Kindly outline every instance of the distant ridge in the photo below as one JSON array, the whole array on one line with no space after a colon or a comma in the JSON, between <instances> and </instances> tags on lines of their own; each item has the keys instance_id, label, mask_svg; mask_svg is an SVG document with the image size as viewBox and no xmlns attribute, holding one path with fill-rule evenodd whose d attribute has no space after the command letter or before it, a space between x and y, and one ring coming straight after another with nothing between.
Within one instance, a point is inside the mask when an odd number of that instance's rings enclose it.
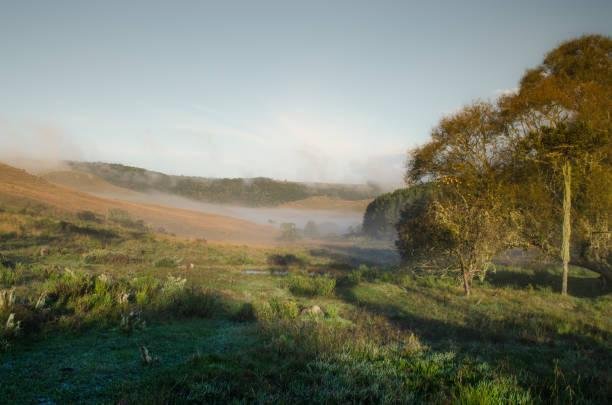
<instances>
[{"instance_id":1,"label":"distant ridge","mask_svg":"<svg viewBox=\"0 0 612 405\"><path fill-rule=\"evenodd\" d=\"M264 206L271 207L307 199L313 197L328 197L334 199L354 201L371 199L382 193L381 188L373 184L361 185L314 183L305 183L276 180L262 177L252 178L223 178L219 179L190 176L169 175L162 173L125 165L99 162L73 162L66 162L72 169L80 172L93 174L115 186L139 192L156 191L177 195L200 201L215 203L227 203L253 207Z\"/></svg>"}]
</instances>

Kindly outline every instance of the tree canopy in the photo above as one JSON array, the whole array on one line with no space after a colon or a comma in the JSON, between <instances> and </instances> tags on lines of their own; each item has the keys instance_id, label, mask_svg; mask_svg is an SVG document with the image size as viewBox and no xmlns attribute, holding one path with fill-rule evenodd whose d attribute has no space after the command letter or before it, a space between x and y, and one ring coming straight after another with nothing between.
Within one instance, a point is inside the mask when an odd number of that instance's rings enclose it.
<instances>
[{"instance_id":1,"label":"tree canopy","mask_svg":"<svg viewBox=\"0 0 612 405\"><path fill-rule=\"evenodd\" d=\"M610 238L608 220L612 206L612 182L610 132L612 104L612 40L608 37L592 35L565 42L545 56L543 63L526 72L516 92L502 97L494 102L476 102L441 120L433 131L429 142L410 153L406 178L407 184L428 184L433 191L430 197L407 209L398 225L400 252L406 261L415 261L435 257L435 267L459 270L468 294L471 278L486 268L486 264L499 252L511 246L536 246L546 253L561 258L564 267L562 292L566 293L569 264L574 263L595 271L612 281Z\"/></svg>"}]
</instances>

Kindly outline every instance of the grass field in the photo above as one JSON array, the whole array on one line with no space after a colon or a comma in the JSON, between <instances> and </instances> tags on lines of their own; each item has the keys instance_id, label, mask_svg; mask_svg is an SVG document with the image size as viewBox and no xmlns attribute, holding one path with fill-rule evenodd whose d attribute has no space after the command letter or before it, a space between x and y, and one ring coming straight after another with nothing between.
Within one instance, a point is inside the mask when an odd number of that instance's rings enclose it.
<instances>
[{"instance_id":1,"label":"grass field","mask_svg":"<svg viewBox=\"0 0 612 405\"><path fill-rule=\"evenodd\" d=\"M3 262L0 272L0 397L5 403L199 403L203 402L322 403L352 402L503 403L609 403L612 395L612 297L593 274L573 268L569 298L558 295L559 275L553 266L499 266L477 285L471 298L465 298L456 279L414 274L393 264L393 254L383 246L341 246L305 245L266 247L209 243L153 234L99 219L83 220L69 214L60 218L42 210L4 206L0 216L0 250Z\"/></svg>"}]
</instances>

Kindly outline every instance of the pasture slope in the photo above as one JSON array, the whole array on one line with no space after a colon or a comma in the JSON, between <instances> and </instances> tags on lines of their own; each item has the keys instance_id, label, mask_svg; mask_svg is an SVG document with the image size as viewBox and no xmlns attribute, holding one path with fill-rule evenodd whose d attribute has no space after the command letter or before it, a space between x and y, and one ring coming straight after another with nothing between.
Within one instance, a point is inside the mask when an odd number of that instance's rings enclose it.
<instances>
[{"instance_id":1,"label":"pasture slope","mask_svg":"<svg viewBox=\"0 0 612 405\"><path fill-rule=\"evenodd\" d=\"M101 198L60 185L52 183L41 177L35 176L23 170L0 163L0 201L9 202L13 201L26 200L33 204L40 204L52 207L56 210L62 212L75 213L79 211L88 210L104 216L111 209L121 209L126 211L136 218L141 219L147 224L155 229L163 228L168 232L187 237L204 238L208 240L243 243L248 242L267 243L274 242L276 235L276 230L270 226L259 225L246 221L230 217L162 206L158 205L129 202L116 199ZM73 180L83 184L83 179L77 177Z\"/></svg>"}]
</instances>

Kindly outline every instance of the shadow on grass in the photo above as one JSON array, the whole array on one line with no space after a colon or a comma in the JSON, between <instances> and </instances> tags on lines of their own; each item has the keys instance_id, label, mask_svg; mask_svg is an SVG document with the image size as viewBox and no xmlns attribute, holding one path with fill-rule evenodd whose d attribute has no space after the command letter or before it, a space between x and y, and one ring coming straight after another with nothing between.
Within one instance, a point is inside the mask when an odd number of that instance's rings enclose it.
<instances>
[{"instance_id":1,"label":"shadow on grass","mask_svg":"<svg viewBox=\"0 0 612 405\"><path fill-rule=\"evenodd\" d=\"M322 257L330 259L338 265L343 265L353 267L363 264L376 266L377 265L395 265L399 263L399 257L396 251L391 248L369 248L354 246L346 246L326 245L320 248L311 249L309 253L313 256L318 257Z\"/></svg>"},{"instance_id":2,"label":"shadow on grass","mask_svg":"<svg viewBox=\"0 0 612 405\"><path fill-rule=\"evenodd\" d=\"M536 288L551 289L553 292L560 293L561 289L561 274L556 274L547 270L538 270L531 273L523 271L516 271L503 269L487 275L486 281L494 287L507 287L519 289L523 289L531 287ZM571 276L571 270L568 279L568 290L569 295L582 298L593 298L610 293L610 288L606 288L598 277L587 277ZM583 273L589 271L580 269Z\"/></svg>"},{"instance_id":3,"label":"shadow on grass","mask_svg":"<svg viewBox=\"0 0 612 405\"><path fill-rule=\"evenodd\" d=\"M340 288L335 292L339 298L374 315L384 316L393 324L402 330L414 332L431 344L442 349L458 348L468 350L483 343L490 344L507 344L535 349L558 350L557 346L568 346L582 355L592 358L606 359L612 361L610 346L602 342L612 342L612 334L594 326L581 326L588 335L570 331L561 333L555 328L563 323L562 319L553 318L545 314L517 314L509 313L500 319L493 318L481 311L471 311L464 317L464 323L447 321L412 313L397 305L357 297L352 288ZM434 301L433 305L448 306L453 305L452 302L430 294L427 298Z\"/></svg>"}]
</instances>

